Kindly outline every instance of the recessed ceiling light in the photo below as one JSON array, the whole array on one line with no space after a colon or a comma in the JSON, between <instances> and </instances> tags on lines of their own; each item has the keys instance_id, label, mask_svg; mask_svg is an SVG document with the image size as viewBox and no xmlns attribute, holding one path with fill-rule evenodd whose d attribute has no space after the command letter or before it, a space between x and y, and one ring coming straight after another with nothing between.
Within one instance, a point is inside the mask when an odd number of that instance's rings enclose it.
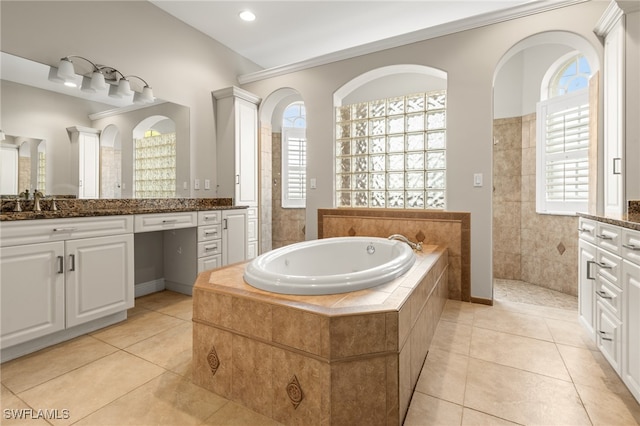
<instances>
[{"instance_id":1,"label":"recessed ceiling light","mask_svg":"<svg viewBox=\"0 0 640 426\"><path fill-rule=\"evenodd\" d=\"M239 17L244 21L249 22L254 21L256 18L255 14L252 12L248 10L244 10L239 13Z\"/></svg>"}]
</instances>

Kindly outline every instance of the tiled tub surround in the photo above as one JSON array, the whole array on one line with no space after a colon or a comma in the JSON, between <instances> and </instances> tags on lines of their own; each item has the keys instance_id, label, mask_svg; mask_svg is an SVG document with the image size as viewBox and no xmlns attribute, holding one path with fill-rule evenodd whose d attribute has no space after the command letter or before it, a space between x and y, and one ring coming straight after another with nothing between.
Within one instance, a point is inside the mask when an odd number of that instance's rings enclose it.
<instances>
[{"instance_id":1,"label":"tiled tub surround","mask_svg":"<svg viewBox=\"0 0 640 426\"><path fill-rule=\"evenodd\" d=\"M323 425L344 424L398 425L402 423L447 297L448 254L446 249L435 246L425 246L422 253L418 253L415 265L404 275L384 285L352 293L318 296L297 296L269 293L249 286L243 280L244 263L200 274L195 284L193 296L193 381L203 387L285 424Z\"/></svg>"},{"instance_id":2,"label":"tiled tub surround","mask_svg":"<svg viewBox=\"0 0 640 426\"><path fill-rule=\"evenodd\" d=\"M55 199L57 210L51 212L52 198L40 199L42 212L33 212L33 200L20 200L22 212L14 212L16 200L4 198L0 200L1 206L0 220L4 221L17 220L58 218L99 216L122 215L152 213L190 211L225 209L233 206L232 198L178 198L156 199L81 199L64 197Z\"/></svg>"},{"instance_id":3,"label":"tiled tub surround","mask_svg":"<svg viewBox=\"0 0 640 426\"><path fill-rule=\"evenodd\" d=\"M413 241L420 241L426 244L437 245L448 248L449 263L448 288L449 298L456 300L471 301L479 303L490 304L491 300L477 299L471 300L471 291L470 229L470 213L427 210L363 209L341 208L337 209L318 209L318 234L319 238L346 236L367 236L386 237L398 232Z\"/></svg>"}]
</instances>

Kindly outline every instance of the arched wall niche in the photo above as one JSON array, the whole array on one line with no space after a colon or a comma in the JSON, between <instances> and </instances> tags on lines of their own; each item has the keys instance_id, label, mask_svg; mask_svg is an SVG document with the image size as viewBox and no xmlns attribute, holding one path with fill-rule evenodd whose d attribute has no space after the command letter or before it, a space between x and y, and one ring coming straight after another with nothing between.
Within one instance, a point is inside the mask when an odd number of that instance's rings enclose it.
<instances>
[{"instance_id":1,"label":"arched wall niche","mask_svg":"<svg viewBox=\"0 0 640 426\"><path fill-rule=\"evenodd\" d=\"M575 33L564 31L549 31L532 35L517 42L498 61L493 74L493 190L492 195L493 229L492 234L493 284L499 283L493 294L499 294L507 287L523 282L577 296L577 271L573 259L577 258L577 247L575 243L575 230L577 226L577 216L538 214L536 208L536 105L541 99L541 87L546 84L549 69L562 58L579 53L583 54L589 63L593 76L602 67L597 48L585 38ZM599 110L594 118L597 123L598 140L601 140L602 115ZM549 273L547 268L539 268L540 264L553 265L553 274ZM601 94L596 103L602 105ZM599 75L594 83L601 83Z\"/></svg>"}]
</instances>

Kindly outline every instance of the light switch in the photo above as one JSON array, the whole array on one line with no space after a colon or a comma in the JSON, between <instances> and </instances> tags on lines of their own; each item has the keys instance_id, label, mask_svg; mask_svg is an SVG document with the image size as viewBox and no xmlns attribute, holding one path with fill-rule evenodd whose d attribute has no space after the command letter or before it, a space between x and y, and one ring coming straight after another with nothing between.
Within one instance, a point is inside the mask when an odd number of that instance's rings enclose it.
<instances>
[{"instance_id":1,"label":"light switch","mask_svg":"<svg viewBox=\"0 0 640 426\"><path fill-rule=\"evenodd\" d=\"M200 188L200 181L199 179L195 179L194 184L194 190L199 190Z\"/></svg>"},{"instance_id":2,"label":"light switch","mask_svg":"<svg viewBox=\"0 0 640 426\"><path fill-rule=\"evenodd\" d=\"M188 184L185 180L183 183L183 189L186 190L188 189Z\"/></svg>"},{"instance_id":3,"label":"light switch","mask_svg":"<svg viewBox=\"0 0 640 426\"><path fill-rule=\"evenodd\" d=\"M474 181L473 183L474 187L482 187L483 185L483 174L481 173L475 173L474 176Z\"/></svg>"},{"instance_id":4,"label":"light switch","mask_svg":"<svg viewBox=\"0 0 640 426\"><path fill-rule=\"evenodd\" d=\"M206 190L210 190L210 181L209 179L205 179L204 182L204 189Z\"/></svg>"},{"instance_id":5,"label":"light switch","mask_svg":"<svg viewBox=\"0 0 640 426\"><path fill-rule=\"evenodd\" d=\"M317 182L316 178L310 178L310 189L316 189L317 187Z\"/></svg>"}]
</instances>

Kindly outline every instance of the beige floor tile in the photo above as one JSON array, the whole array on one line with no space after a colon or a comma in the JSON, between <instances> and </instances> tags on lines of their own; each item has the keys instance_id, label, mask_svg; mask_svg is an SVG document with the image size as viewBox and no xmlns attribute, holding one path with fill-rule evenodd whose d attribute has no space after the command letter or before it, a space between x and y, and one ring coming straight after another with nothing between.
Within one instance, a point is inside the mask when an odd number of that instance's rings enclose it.
<instances>
[{"instance_id":1,"label":"beige floor tile","mask_svg":"<svg viewBox=\"0 0 640 426\"><path fill-rule=\"evenodd\" d=\"M192 298L187 298L189 299L180 300L158 309L157 312L176 317L187 321L191 321L193 317L193 303Z\"/></svg>"},{"instance_id":2,"label":"beige floor tile","mask_svg":"<svg viewBox=\"0 0 640 426\"><path fill-rule=\"evenodd\" d=\"M574 383L585 385L600 389L606 392L611 392L620 394L628 391L626 387L614 370L599 351L593 351L586 349L563 345L557 345L559 351Z\"/></svg>"},{"instance_id":3,"label":"beige floor tile","mask_svg":"<svg viewBox=\"0 0 640 426\"><path fill-rule=\"evenodd\" d=\"M232 401L230 401L206 420L202 425L219 426L277 426L282 424L278 422L246 408L243 406Z\"/></svg>"},{"instance_id":4,"label":"beige floor tile","mask_svg":"<svg viewBox=\"0 0 640 426\"><path fill-rule=\"evenodd\" d=\"M461 426L512 426L517 424L491 415L467 408L463 409L462 421Z\"/></svg>"},{"instance_id":5,"label":"beige floor tile","mask_svg":"<svg viewBox=\"0 0 640 426\"><path fill-rule=\"evenodd\" d=\"M432 349L439 349L445 351L468 355L471 339L471 333L472 327L469 325L440 320L438 324L430 347Z\"/></svg>"},{"instance_id":6,"label":"beige floor tile","mask_svg":"<svg viewBox=\"0 0 640 426\"><path fill-rule=\"evenodd\" d=\"M493 309L514 312L533 316L560 320L569 321L577 321L578 317L577 310L566 309L536 305L506 300L494 300Z\"/></svg>"},{"instance_id":7,"label":"beige floor tile","mask_svg":"<svg viewBox=\"0 0 640 426\"><path fill-rule=\"evenodd\" d=\"M161 332L184 323L184 320L151 311L149 311L132 317L123 322L90 334L96 338L119 348L125 348L131 345L153 336Z\"/></svg>"},{"instance_id":8,"label":"beige floor tile","mask_svg":"<svg viewBox=\"0 0 640 426\"><path fill-rule=\"evenodd\" d=\"M70 418L52 421L53 425L61 425L70 424L79 420L98 409L120 397L164 372L162 368L122 351L114 353L35 387L17 395L31 406L54 409L68 409L70 413Z\"/></svg>"},{"instance_id":9,"label":"beige floor tile","mask_svg":"<svg viewBox=\"0 0 640 426\"><path fill-rule=\"evenodd\" d=\"M474 326L513 334L542 340L553 341L551 334L543 318L505 310L491 309L475 313Z\"/></svg>"},{"instance_id":10,"label":"beige floor tile","mask_svg":"<svg viewBox=\"0 0 640 426\"><path fill-rule=\"evenodd\" d=\"M184 375L189 371L190 364L192 357L192 322L186 322L182 324L159 333L151 337L126 348L126 351L171 371Z\"/></svg>"},{"instance_id":11,"label":"beige floor tile","mask_svg":"<svg viewBox=\"0 0 640 426\"><path fill-rule=\"evenodd\" d=\"M589 419L585 410L572 383L513 368L471 358L469 364L467 384L465 394L465 407L473 409L504 419L518 423L530 425L590 425Z\"/></svg>"},{"instance_id":12,"label":"beige floor tile","mask_svg":"<svg viewBox=\"0 0 640 426\"><path fill-rule=\"evenodd\" d=\"M554 343L481 328L473 327L470 351L471 357L552 377L567 381L572 381L562 359Z\"/></svg>"},{"instance_id":13,"label":"beige floor tile","mask_svg":"<svg viewBox=\"0 0 640 426\"><path fill-rule=\"evenodd\" d=\"M92 337L85 335L17 359L5 363L0 366L0 371L3 384L17 394L98 359L115 352L116 348Z\"/></svg>"},{"instance_id":14,"label":"beige floor tile","mask_svg":"<svg viewBox=\"0 0 640 426\"><path fill-rule=\"evenodd\" d=\"M458 404L462 404L464 400L464 394L467 374L468 356L444 351L437 349L430 349L415 390L428 395L451 402Z\"/></svg>"},{"instance_id":15,"label":"beige floor tile","mask_svg":"<svg viewBox=\"0 0 640 426\"><path fill-rule=\"evenodd\" d=\"M580 324L576 321L567 321L551 319L545 319L553 338L556 343L584 348L592 350L597 350L596 346L591 338Z\"/></svg>"},{"instance_id":16,"label":"beige floor tile","mask_svg":"<svg viewBox=\"0 0 640 426\"><path fill-rule=\"evenodd\" d=\"M440 318L442 320L463 324L472 325L476 308L473 304L466 302L447 300L444 309Z\"/></svg>"},{"instance_id":17,"label":"beige floor tile","mask_svg":"<svg viewBox=\"0 0 640 426\"><path fill-rule=\"evenodd\" d=\"M462 417L462 406L423 394L419 392L415 392L412 398L411 404L408 411L403 426L423 426L427 425L431 426L444 425L442 426L460 425Z\"/></svg>"},{"instance_id":18,"label":"beige floor tile","mask_svg":"<svg viewBox=\"0 0 640 426\"><path fill-rule=\"evenodd\" d=\"M0 419L0 424L14 426L39 426L50 425L47 421L41 417L39 412L35 411L15 395L7 388L5 386L1 386L0 400L2 411ZM64 413L60 413L59 415L64 415Z\"/></svg>"},{"instance_id":19,"label":"beige floor tile","mask_svg":"<svg viewBox=\"0 0 640 426\"><path fill-rule=\"evenodd\" d=\"M618 394L602 391L602 389L579 384L575 385L594 426L603 425L603 426L614 425L624 425L628 426L640 424L640 405L629 392Z\"/></svg>"},{"instance_id":20,"label":"beige floor tile","mask_svg":"<svg viewBox=\"0 0 640 426\"><path fill-rule=\"evenodd\" d=\"M76 425L98 426L103 425L199 425L228 402L226 399L193 384L189 379L171 372L166 372L81 420Z\"/></svg>"}]
</instances>

